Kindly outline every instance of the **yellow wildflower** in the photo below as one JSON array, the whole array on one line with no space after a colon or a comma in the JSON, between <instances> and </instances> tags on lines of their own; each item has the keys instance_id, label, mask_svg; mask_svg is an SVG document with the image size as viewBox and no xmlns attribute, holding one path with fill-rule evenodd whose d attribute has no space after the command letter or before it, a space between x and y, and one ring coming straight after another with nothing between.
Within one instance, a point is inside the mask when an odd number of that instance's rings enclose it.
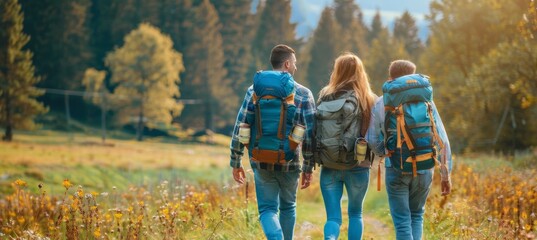
<instances>
[{"instance_id":1,"label":"yellow wildflower","mask_svg":"<svg viewBox=\"0 0 537 240\"><path fill-rule=\"evenodd\" d=\"M15 185L20 187L24 187L28 184L26 182L20 179L17 179L14 183Z\"/></svg>"},{"instance_id":2,"label":"yellow wildflower","mask_svg":"<svg viewBox=\"0 0 537 240\"><path fill-rule=\"evenodd\" d=\"M111 221L111 215L110 214L106 214L105 217L106 221L109 222Z\"/></svg>"},{"instance_id":3,"label":"yellow wildflower","mask_svg":"<svg viewBox=\"0 0 537 240\"><path fill-rule=\"evenodd\" d=\"M169 209L165 208L162 210L162 214L166 217L165 218L169 220L170 218L169 213Z\"/></svg>"},{"instance_id":4,"label":"yellow wildflower","mask_svg":"<svg viewBox=\"0 0 537 240\"><path fill-rule=\"evenodd\" d=\"M77 191L78 197L83 197L84 195L84 190L83 192L82 188L79 188Z\"/></svg>"},{"instance_id":5,"label":"yellow wildflower","mask_svg":"<svg viewBox=\"0 0 537 240\"><path fill-rule=\"evenodd\" d=\"M70 179L64 179L63 181L63 185L66 189L67 191L72 185L72 183L68 180Z\"/></svg>"},{"instance_id":6,"label":"yellow wildflower","mask_svg":"<svg viewBox=\"0 0 537 240\"><path fill-rule=\"evenodd\" d=\"M93 233L96 238L100 238L101 236L100 228L98 228L93 232L95 233Z\"/></svg>"},{"instance_id":7,"label":"yellow wildflower","mask_svg":"<svg viewBox=\"0 0 537 240\"><path fill-rule=\"evenodd\" d=\"M25 221L24 217L23 216L19 216L17 219L17 221L20 222L18 223L22 225Z\"/></svg>"}]
</instances>

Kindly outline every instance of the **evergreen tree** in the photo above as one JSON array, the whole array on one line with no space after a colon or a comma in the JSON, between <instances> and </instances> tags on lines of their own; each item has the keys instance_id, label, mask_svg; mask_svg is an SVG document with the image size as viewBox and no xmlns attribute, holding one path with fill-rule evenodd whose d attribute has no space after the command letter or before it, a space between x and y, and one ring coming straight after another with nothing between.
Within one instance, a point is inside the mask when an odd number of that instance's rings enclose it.
<instances>
[{"instance_id":1,"label":"evergreen tree","mask_svg":"<svg viewBox=\"0 0 537 240\"><path fill-rule=\"evenodd\" d=\"M204 127L206 129L213 130L217 127L223 127L234 122L234 114L236 110L237 95L232 92L231 84L230 80L226 78L227 73L224 67L224 53L222 45L222 37L220 33L221 24L220 24L216 10L209 0L203 0L200 4L192 7L187 16L188 21L184 22L185 26L184 45L183 47L186 71L182 77L184 80L181 86L184 98L191 99L199 99L203 101L202 107L198 106L189 105L185 107L184 114L180 120L183 126L194 128Z\"/></svg>"},{"instance_id":2,"label":"evergreen tree","mask_svg":"<svg viewBox=\"0 0 537 240\"><path fill-rule=\"evenodd\" d=\"M231 80L233 92L237 95L237 99L241 100L244 95L244 92L251 83L251 79L245 77L249 65L252 60L251 49L251 45L254 31L252 31L254 23L254 18L250 11L251 0L211 0L218 12L220 20L223 26L220 31L222 36L225 61L223 66L227 69L227 74L226 78ZM237 107L241 103L237 102Z\"/></svg>"},{"instance_id":3,"label":"evergreen tree","mask_svg":"<svg viewBox=\"0 0 537 240\"><path fill-rule=\"evenodd\" d=\"M123 41L124 36L139 26L139 24L144 22L149 23L154 26L159 26L159 1L130 0L124 0L120 2L110 1L104 1L108 4L115 2L111 7L114 13L111 24L111 36L115 44L118 45L123 44L122 39Z\"/></svg>"},{"instance_id":4,"label":"evergreen tree","mask_svg":"<svg viewBox=\"0 0 537 240\"><path fill-rule=\"evenodd\" d=\"M26 15L25 30L32 37L27 47L35 54L34 58L37 74L45 77L38 85L49 88L70 89L80 89L82 76L85 69L93 64L93 55L90 42L90 32L88 26L88 10L91 4L90 0L75 0L66 2L62 1L48 0L35 1L31 0L22 0L21 4Z\"/></svg>"},{"instance_id":5,"label":"evergreen tree","mask_svg":"<svg viewBox=\"0 0 537 240\"><path fill-rule=\"evenodd\" d=\"M424 49L424 45L419 38L418 34L418 30L415 19L411 15L408 11L405 11L400 18L396 18L394 26L393 33L394 37L403 43L407 52L408 52L413 59L413 61L417 61L418 58Z\"/></svg>"},{"instance_id":6,"label":"evergreen tree","mask_svg":"<svg viewBox=\"0 0 537 240\"><path fill-rule=\"evenodd\" d=\"M366 36L367 38L367 28L363 21L363 15L359 6L352 0L335 0L335 17L340 27L340 30L337 35L337 39L340 39L340 44L339 42L337 52L349 51L357 54L362 58L366 55L367 47Z\"/></svg>"},{"instance_id":7,"label":"evergreen tree","mask_svg":"<svg viewBox=\"0 0 537 240\"><path fill-rule=\"evenodd\" d=\"M5 130L3 140L7 141L11 141L13 137L13 129L30 129L34 127L33 116L44 113L48 110L34 98L41 96L44 93L33 86L39 82L39 78L35 76L35 69L32 62L32 54L30 50L22 50L29 40L29 36L23 33L23 25L24 17L21 11L21 7L17 0L0 0L0 47L0 84L0 124Z\"/></svg>"},{"instance_id":8,"label":"evergreen tree","mask_svg":"<svg viewBox=\"0 0 537 240\"><path fill-rule=\"evenodd\" d=\"M160 1L124 0L120 1L98 0L92 0L93 4L91 8L91 25L94 37L93 44L97 62L97 66L102 66L105 57L107 53L123 43L124 36L139 26L140 23L145 22L149 23L155 26L159 26L160 21L159 17Z\"/></svg>"},{"instance_id":9,"label":"evergreen tree","mask_svg":"<svg viewBox=\"0 0 537 240\"><path fill-rule=\"evenodd\" d=\"M334 18L333 9L326 7L323 11L317 27L311 39L313 47L310 51L311 58L308 67L307 77L308 85L312 93L316 94L328 83L332 69L334 59L337 57L338 35L337 35L339 28Z\"/></svg>"},{"instance_id":10,"label":"evergreen tree","mask_svg":"<svg viewBox=\"0 0 537 240\"><path fill-rule=\"evenodd\" d=\"M399 59L408 59L408 53L404 50L404 45L392 37L386 28L383 28L378 34L376 38L372 40L370 51L367 61L364 61L365 66L370 79L370 83L372 88L378 95L382 95L382 85L389 77L389 73L388 71L390 63L394 60Z\"/></svg>"},{"instance_id":11,"label":"evergreen tree","mask_svg":"<svg viewBox=\"0 0 537 240\"><path fill-rule=\"evenodd\" d=\"M160 3L160 8L159 13L160 18L159 23L163 32L165 32L170 35L174 43L175 48L182 52L186 49L183 38L184 38L185 32L184 24L182 23L189 21L187 18L187 13L192 7L192 2L189 0L161 0Z\"/></svg>"},{"instance_id":12,"label":"evergreen tree","mask_svg":"<svg viewBox=\"0 0 537 240\"><path fill-rule=\"evenodd\" d=\"M111 69L111 84L116 85L113 94L117 100L114 105L117 110L118 119L120 123L129 123L131 118L136 118L137 140L143 140L143 127L153 128L158 124L171 124L173 117L179 116L182 106L175 101L179 96L179 73L184 70L181 54L175 51L171 39L163 34L155 27L144 23L137 29L128 34L125 38L125 44L106 56L105 65ZM102 81L103 77L94 77L94 81ZM96 86L100 83L93 83L86 86Z\"/></svg>"},{"instance_id":13,"label":"evergreen tree","mask_svg":"<svg viewBox=\"0 0 537 240\"><path fill-rule=\"evenodd\" d=\"M118 1L98 0L92 0L92 4L90 8L91 18L89 25L93 34L91 42L94 53L95 61L94 66L100 69L105 68L104 61L107 53L113 50L115 46L120 46L124 36L117 36L115 32L112 30L114 19L115 18L119 2Z\"/></svg>"},{"instance_id":14,"label":"evergreen tree","mask_svg":"<svg viewBox=\"0 0 537 240\"><path fill-rule=\"evenodd\" d=\"M371 45L372 41L377 38L378 38L378 36L382 31L387 30L387 28L383 26L382 20L381 17L380 12L378 9L375 14L371 23L371 27L367 38L369 44Z\"/></svg>"},{"instance_id":15,"label":"evergreen tree","mask_svg":"<svg viewBox=\"0 0 537 240\"><path fill-rule=\"evenodd\" d=\"M295 33L296 23L290 23L291 9L290 0L266 0L260 12L259 11L255 14L260 14L257 30L252 47L252 51L254 56L254 60L258 69L271 69L270 61L269 60L271 49L278 44L285 44L297 49L298 42L295 38ZM253 76L253 71L250 75Z\"/></svg>"},{"instance_id":16,"label":"evergreen tree","mask_svg":"<svg viewBox=\"0 0 537 240\"><path fill-rule=\"evenodd\" d=\"M295 73L293 77L295 81L309 88L310 88L310 85L308 79L309 66L311 61L311 54L313 47L314 49L313 40L313 34L312 32L312 36L308 38L308 40L302 44L298 51L297 56L297 61L296 65L298 70Z\"/></svg>"}]
</instances>

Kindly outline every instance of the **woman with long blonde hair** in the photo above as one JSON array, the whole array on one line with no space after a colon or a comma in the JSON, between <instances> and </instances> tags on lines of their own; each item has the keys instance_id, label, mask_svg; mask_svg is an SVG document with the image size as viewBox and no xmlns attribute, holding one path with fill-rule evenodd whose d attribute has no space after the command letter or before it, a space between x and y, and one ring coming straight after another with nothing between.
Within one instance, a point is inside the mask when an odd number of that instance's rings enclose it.
<instances>
[{"instance_id":1,"label":"woman with long blonde hair","mask_svg":"<svg viewBox=\"0 0 537 240\"><path fill-rule=\"evenodd\" d=\"M348 212L349 218L348 239L361 239L363 231L362 206L369 184L369 166L357 159L354 149L358 142L364 136L370 121L370 115L376 96L371 89L366 71L359 57L351 53L345 53L337 57L328 85L320 90L316 118L316 127L315 136L317 148L314 155L315 160L322 165L320 180L320 186L325 205L327 220L324 226L324 239L338 239L342 221L341 202L344 186L348 196Z\"/></svg>"}]
</instances>

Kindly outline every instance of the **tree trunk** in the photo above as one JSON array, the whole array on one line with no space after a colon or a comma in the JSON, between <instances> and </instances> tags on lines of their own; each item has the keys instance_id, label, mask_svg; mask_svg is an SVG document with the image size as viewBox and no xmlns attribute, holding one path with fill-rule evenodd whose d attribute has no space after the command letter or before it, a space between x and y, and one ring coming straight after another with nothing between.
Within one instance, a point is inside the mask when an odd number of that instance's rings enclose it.
<instances>
[{"instance_id":1,"label":"tree trunk","mask_svg":"<svg viewBox=\"0 0 537 240\"><path fill-rule=\"evenodd\" d=\"M7 125L5 130L5 134L2 139L3 140L8 142L12 141L13 134L12 131L12 127L11 125Z\"/></svg>"},{"instance_id":2,"label":"tree trunk","mask_svg":"<svg viewBox=\"0 0 537 240\"><path fill-rule=\"evenodd\" d=\"M143 100L140 108L139 117L137 128L137 140L139 141L143 141L143 131L144 125L143 120L144 116L143 111L144 107L143 106Z\"/></svg>"},{"instance_id":3,"label":"tree trunk","mask_svg":"<svg viewBox=\"0 0 537 240\"><path fill-rule=\"evenodd\" d=\"M5 99L6 107L5 105L6 117L6 121L5 134L2 138L2 140L7 141L12 141L13 135L12 131L13 127L12 117L11 100L8 91L5 91Z\"/></svg>"},{"instance_id":4,"label":"tree trunk","mask_svg":"<svg viewBox=\"0 0 537 240\"><path fill-rule=\"evenodd\" d=\"M205 101L205 128L209 130L214 131L213 120L213 114L211 101L208 97Z\"/></svg>"},{"instance_id":5,"label":"tree trunk","mask_svg":"<svg viewBox=\"0 0 537 240\"><path fill-rule=\"evenodd\" d=\"M66 91L64 97L65 110L66 114L66 119L67 123L66 125L70 140L72 140L73 136L72 131L71 133L70 112L70 107L69 96Z\"/></svg>"},{"instance_id":6,"label":"tree trunk","mask_svg":"<svg viewBox=\"0 0 537 240\"><path fill-rule=\"evenodd\" d=\"M102 139L102 144L104 144L106 140L107 135L106 130L106 116L107 108L106 97L108 97L104 94L101 94L101 121Z\"/></svg>"},{"instance_id":7,"label":"tree trunk","mask_svg":"<svg viewBox=\"0 0 537 240\"><path fill-rule=\"evenodd\" d=\"M205 96L205 102L204 100L205 106L205 129L213 131L213 120L212 97L210 96L211 92L211 90L208 79L205 78L203 82L203 83L205 87L205 91L207 91L207 93Z\"/></svg>"}]
</instances>

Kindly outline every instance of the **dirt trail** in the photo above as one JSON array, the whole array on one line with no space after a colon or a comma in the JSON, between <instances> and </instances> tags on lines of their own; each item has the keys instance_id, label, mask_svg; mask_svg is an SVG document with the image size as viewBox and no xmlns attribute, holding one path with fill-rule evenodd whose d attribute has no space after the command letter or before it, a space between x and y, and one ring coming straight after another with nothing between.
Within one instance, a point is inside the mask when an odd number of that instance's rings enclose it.
<instances>
[{"instance_id":1,"label":"dirt trail","mask_svg":"<svg viewBox=\"0 0 537 240\"><path fill-rule=\"evenodd\" d=\"M386 224L381 221L373 216L369 215L364 215L363 218L365 226L363 238L365 240L384 240L395 239L393 236L394 231L392 226ZM297 223L294 240L313 240L322 239L322 235L323 227L313 223L306 221L301 223ZM349 222L344 222L341 231L340 240L347 240L347 229L348 225L345 225Z\"/></svg>"},{"instance_id":2,"label":"dirt trail","mask_svg":"<svg viewBox=\"0 0 537 240\"><path fill-rule=\"evenodd\" d=\"M363 218L365 226L365 232L366 232L363 237L364 240L383 239L381 240L389 239L393 238L393 235L394 231L393 226L385 224L385 223L370 215L364 215Z\"/></svg>"}]
</instances>

